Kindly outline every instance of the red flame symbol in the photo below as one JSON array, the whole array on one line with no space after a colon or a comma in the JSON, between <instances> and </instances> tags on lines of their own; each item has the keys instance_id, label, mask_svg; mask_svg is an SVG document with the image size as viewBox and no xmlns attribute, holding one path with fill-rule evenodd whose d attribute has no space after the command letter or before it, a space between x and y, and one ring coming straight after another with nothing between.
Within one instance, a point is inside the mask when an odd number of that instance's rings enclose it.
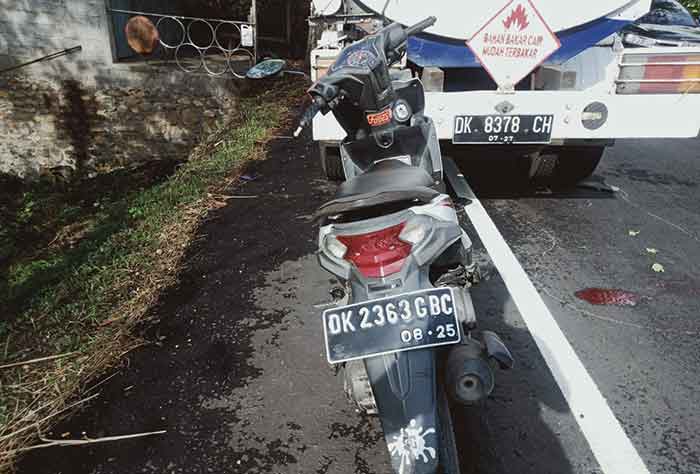
<instances>
[{"instance_id":1,"label":"red flame symbol","mask_svg":"<svg viewBox=\"0 0 700 474\"><path fill-rule=\"evenodd\" d=\"M503 21L504 28L510 29L513 24L516 24L522 32L529 24L527 13L522 5L518 5L518 7L512 11L510 15L507 19Z\"/></svg>"}]
</instances>

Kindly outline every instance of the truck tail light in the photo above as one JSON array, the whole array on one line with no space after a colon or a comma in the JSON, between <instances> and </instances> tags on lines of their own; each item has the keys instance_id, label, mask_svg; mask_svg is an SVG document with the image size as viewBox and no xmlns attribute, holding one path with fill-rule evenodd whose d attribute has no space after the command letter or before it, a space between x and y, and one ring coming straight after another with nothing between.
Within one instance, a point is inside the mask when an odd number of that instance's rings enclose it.
<instances>
[{"instance_id":1,"label":"truck tail light","mask_svg":"<svg viewBox=\"0 0 700 474\"><path fill-rule=\"evenodd\" d=\"M422 72L421 77L421 81L426 92L442 92L444 88L445 73L442 69L435 67L425 67Z\"/></svg>"},{"instance_id":2,"label":"truck tail light","mask_svg":"<svg viewBox=\"0 0 700 474\"><path fill-rule=\"evenodd\" d=\"M368 233L355 235L336 235L337 240L347 248L344 259L354 264L361 274L369 278L379 278L394 274L401 270L406 259L411 254L412 244L403 241L399 238L406 224L402 223L385 229Z\"/></svg>"},{"instance_id":3,"label":"truck tail light","mask_svg":"<svg viewBox=\"0 0 700 474\"><path fill-rule=\"evenodd\" d=\"M661 54L641 53L630 53L624 55L620 68L620 73L617 82L617 94L700 94L700 53L665 53Z\"/></svg>"}]
</instances>

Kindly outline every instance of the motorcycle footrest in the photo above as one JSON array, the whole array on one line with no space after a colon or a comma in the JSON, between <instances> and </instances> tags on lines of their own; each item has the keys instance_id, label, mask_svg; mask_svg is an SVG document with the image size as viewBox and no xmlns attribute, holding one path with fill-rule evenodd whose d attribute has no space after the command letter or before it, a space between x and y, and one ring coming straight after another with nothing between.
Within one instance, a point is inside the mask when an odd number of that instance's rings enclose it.
<instances>
[{"instance_id":1,"label":"motorcycle footrest","mask_svg":"<svg viewBox=\"0 0 700 474\"><path fill-rule=\"evenodd\" d=\"M483 331L482 334L483 341L485 345L488 356L497 362L499 366L502 370L508 370L512 368L514 364L514 359L511 353L505 344L495 332L489 331Z\"/></svg>"}]
</instances>

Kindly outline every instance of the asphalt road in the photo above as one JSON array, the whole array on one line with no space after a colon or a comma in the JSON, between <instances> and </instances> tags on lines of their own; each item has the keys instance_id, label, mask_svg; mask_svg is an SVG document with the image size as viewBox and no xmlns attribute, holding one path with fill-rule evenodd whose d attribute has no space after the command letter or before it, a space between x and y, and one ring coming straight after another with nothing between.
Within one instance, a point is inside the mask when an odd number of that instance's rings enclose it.
<instances>
[{"instance_id":1,"label":"asphalt road","mask_svg":"<svg viewBox=\"0 0 700 474\"><path fill-rule=\"evenodd\" d=\"M200 240L190 249L180 285L168 291L151 315L155 322L143 330L154 343L129 355L129 364L101 386L101 398L55 431L54 436L93 437L167 429L163 436L72 448L54 448L32 452L19 467L22 474L59 473L388 473L387 455L376 420L358 415L345 399L341 380L324 360L317 305L327 301L332 279L317 267L314 256L316 229L308 216L334 189L322 179L308 142L274 141L270 160L254 164L248 172L258 179L235 187L230 193L257 195L258 199L232 200L203 223ZM542 192L518 196L498 195L497 188L479 187L483 203L538 289L555 318L652 473L700 473L700 377L698 373L700 322L700 210L697 187L700 180L700 141L622 141L609 151L595 177L620 188L616 194L584 188L557 194ZM543 358L478 239L474 237L477 256L486 278L473 292L481 326L499 332L517 357L516 369L498 375L496 391L483 409L458 412L460 448L464 473L602 474ZM575 292L593 287L627 290L638 296L636 306L592 305L575 297ZM653 263L663 264L664 273L653 272ZM469 175L469 163L462 160L462 167Z\"/></svg>"}]
</instances>

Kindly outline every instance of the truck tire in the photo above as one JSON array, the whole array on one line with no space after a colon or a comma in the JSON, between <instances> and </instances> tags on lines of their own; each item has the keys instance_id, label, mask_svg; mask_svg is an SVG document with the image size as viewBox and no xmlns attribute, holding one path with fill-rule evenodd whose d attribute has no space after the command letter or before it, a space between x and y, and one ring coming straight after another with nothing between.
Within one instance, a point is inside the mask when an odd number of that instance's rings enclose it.
<instances>
[{"instance_id":1,"label":"truck tire","mask_svg":"<svg viewBox=\"0 0 700 474\"><path fill-rule=\"evenodd\" d=\"M605 150L605 146L574 146L570 147L562 147L557 150L533 158L533 168L530 174L531 178L534 183L560 188L571 187L592 175L602 158Z\"/></svg>"},{"instance_id":2,"label":"truck tire","mask_svg":"<svg viewBox=\"0 0 700 474\"><path fill-rule=\"evenodd\" d=\"M581 147L564 147L559 154L553 175L553 185L565 187L572 186L592 175L600 162L604 154L605 147L601 146L585 146Z\"/></svg>"},{"instance_id":3,"label":"truck tire","mask_svg":"<svg viewBox=\"0 0 700 474\"><path fill-rule=\"evenodd\" d=\"M340 154L340 149L336 146L330 146L318 145L321 147L320 154L323 168L329 181L345 181L345 176L342 161Z\"/></svg>"}]
</instances>

